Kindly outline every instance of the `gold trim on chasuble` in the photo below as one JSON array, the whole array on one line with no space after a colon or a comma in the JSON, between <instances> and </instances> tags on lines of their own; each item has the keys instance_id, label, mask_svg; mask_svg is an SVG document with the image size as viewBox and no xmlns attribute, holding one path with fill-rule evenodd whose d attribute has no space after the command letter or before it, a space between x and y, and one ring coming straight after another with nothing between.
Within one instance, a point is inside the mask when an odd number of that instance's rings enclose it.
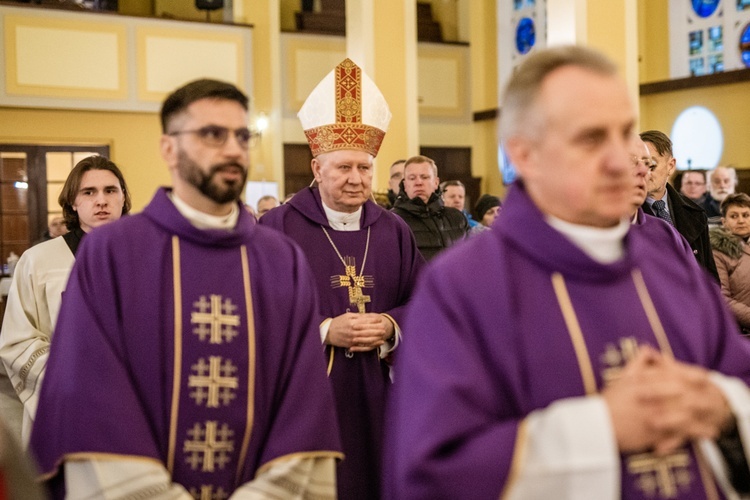
<instances>
[{"instance_id":1,"label":"gold trim on chasuble","mask_svg":"<svg viewBox=\"0 0 750 500\"><path fill-rule=\"evenodd\" d=\"M173 384L167 464L168 472L173 475L177 436L177 427L181 389L182 357L182 311L181 266L179 240L178 236L172 236L174 307L174 355ZM240 249L247 324L248 348L248 371L247 420L237 465L236 480L239 483L245 464L251 435L254 413L255 359L255 340L254 317L247 247L243 244ZM208 365L202 357L193 368L202 366L201 360L210 374L213 365L216 377L215 392L207 389L204 396L191 396L200 406L205 398L207 407L218 407L220 400L231 399L231 395L221 392L220 384L226 389L237 388L237 377L223 377L222 373L226 374L232 372L231 362L222 364L220 357L209 356ZM197 435L205 434L207 440L225 435L229 432L225 424L220 428L217 421L206 421L205 429L198 422L192 432ZM223 334L210 331L205 335L195 332L202 341L208 339L210 343L221 343ZM201 372L199 368L198 375L189 377L189 387L201 388ZM200 311L192 315L199 323L206 314L200 306L201 301L206 301L203 295L197 306ZM195 442L185 441L185 453L194 452ZM203 497L206 488L214 489L209 485L203 485L200 492L194 491ZM219 452L222 445L221 439L212 439ZM239 326L239 320L226 323L231 326ZM216 305L216 297L212 296L212 310ZM219 308L231 307L228 303L222 306L219 299ZM236 335L226 335L229 342Z\"/></svg>"},{"instance_id":2,"label":"gold trim on chasuble","mask_svg":"<svg viewBox=\"0 0 750 500\"><path fill-rule=\"evenodd\" d=\"M679 487L689 485L692 480L688 469L690 458L684 448L662 458L649 452L626 457L629 472L640 475L637 481L639 488L650 497L657 493L660 498L677 498L680 492ZM597 393L593 367L579 323L562 274L556 272L551 275L552 284L574 348L580 369L586 395L592 395ZM662 354L671 359L675 359L667 336L651 298L640 270L635 268L631 274L638 296ZM714 478L696 442L690 444L695 454L698 468L706 494L709 499L719 499Z\"/></svg>"},{"instance_id":3,"label":"gold trim on chasuble","mask_svg":"<svg viewBox=\"0 0 750 500\"><path fill-rule=\"evenodd\" d=\"M350 60L348 58L335 68L335 123L317 127L304 131L314 157L324 152L347 149L363 150L376 157L384 136L385 132L375 127L362 123L362 73L360 68Z\"/></svg>"},{"instance_id":4,"label":"gold trim on chasuble","mask_svg":"<svg viewBox=\"0 0 750 500\"><path fill-rule=\"evenodd\" d=\"M176 441L177 425L180 391L182 352L182 301L180 259L179 239L175 234L172 239L173 275L174 324L174 359L172 399L170 425L167 469L172 476L174 468L174 460Z\"/></svg>"}]
</instances>

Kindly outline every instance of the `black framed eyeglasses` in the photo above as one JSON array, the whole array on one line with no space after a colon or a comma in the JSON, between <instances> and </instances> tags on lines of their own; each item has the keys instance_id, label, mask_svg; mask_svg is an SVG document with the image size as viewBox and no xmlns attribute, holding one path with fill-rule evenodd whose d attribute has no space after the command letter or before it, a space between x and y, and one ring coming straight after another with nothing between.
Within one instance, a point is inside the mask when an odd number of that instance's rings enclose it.
<instances>
[{"instance_id":1,"label":"black framed eyeglasses","mask_svg":"<svg viewBox=\"0 0 750 500\"><path fill-rule=\"evenodd\" d=\"M229 137L229 132L233 133L237 142L242 148L247 149L258 135L246 128L242 128L231 130L225 127L214 125L209 125L197 129L176 131L168 133L169 136L175 136L183 134L194 134L206 145L212 147L219 147L224 145Z\"/></svg>"}]
</instances>

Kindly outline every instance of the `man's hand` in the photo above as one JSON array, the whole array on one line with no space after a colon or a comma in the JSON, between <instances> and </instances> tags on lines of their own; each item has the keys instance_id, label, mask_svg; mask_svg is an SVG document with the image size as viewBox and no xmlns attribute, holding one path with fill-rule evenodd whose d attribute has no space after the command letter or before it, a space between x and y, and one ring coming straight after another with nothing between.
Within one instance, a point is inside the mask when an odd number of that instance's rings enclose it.
<instances>
[{"instance_id":1,"label":"man's hand","mask_svg":"<svg viewBox=\"0 0 750 500\"><path fill-rule=\"evenodd\" d=\"M394 326L385 316L375 313L345 313L332 319L325 343L346 348L353 352L366 352L382 346L385 341L393 336Z\"/></svg>"},{"instance_id":2,"label":"man's hand","mask_svg":"<svg viewBox=\"0 0 750 500\"><path fill-rule=\"evenodd\" d=\"M610 411L615 435L620 451L626 453L652 451L658 454L667 454L694 439L706 438L715 439L721 431L732 425L733 417L724 396L709 379L707 370L666 358L649 346L642 346L637 356L623 370L620 376L601 393Z\"/></svg>"}]
</instances>

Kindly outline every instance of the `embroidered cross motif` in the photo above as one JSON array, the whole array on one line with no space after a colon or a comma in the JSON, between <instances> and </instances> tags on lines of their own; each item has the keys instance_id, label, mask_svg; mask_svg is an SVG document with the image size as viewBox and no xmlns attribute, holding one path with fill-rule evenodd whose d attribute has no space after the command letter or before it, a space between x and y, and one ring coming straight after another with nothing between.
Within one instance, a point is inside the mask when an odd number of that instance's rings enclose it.
<instances>
[{"instance_id":1,"label":"embroidered cross motif","mask_svg":"<svg viewBox=\"0 0 750 500\"><path fill-rule=\"evenodd\" d=\"M199 500L226 500L230 497L224 489L219 487L214 494L212 485L201 485L200 491L194 488L190 488L190 493L194 499Z\"/></svg>"},{"instance_id":2,"label":"embroidered cross motif","mask_svg":"<svg viewBox=\"0 0 750 500\"><path fill-rule=\"evenodd\" d=\"M185 459L194 471L200 467L202 472L214 472L216 464L222 470L231 459L228 453L234 450L232 438L234 433L225 423L219 429L217 421L207 421L204 429L200 423L196 423L188 433L191 439L184 442L183 452L191 454Z\"/></svg>"},{"instance_id":3,"label":"embroidered cross motif","mask_svg":"<svg viewBox=\"0 0 750 500\"><path fill-rule=\"evenodd\" d=\"M372 288L375 284L372 276L357 275L353 257L348 256L344 258L345 260L345 275L337 275L331 276L331 284L333 288L348 287L349 303L357 307L359 313L366 313L365 304L371 301L370 296L363 294L362 288Z\"/></svg>"},{"instance_id":4,"label":"embroidered cross motif","mask_svg":"<svg viewBox=\"0 0 750 500\"><path fill-rule=\"evenodd\" d=\"M195 399L197 404L201 406L205 399L207 408L218 408L220 399L223 405L227 406L235 396L234 391L238 386L238 377L231 376L238 370L228 359L222 364L221 356L210 356L208 365L203 357L190 368L197 374L189 376L188 386L196 389L190 393L190 397Z\"/></svg>"},{"instance_id":5,"label":"embroidered cross motif","mask_svg":"<svg viewBox=\"0 0 750 500\"><path fill-rule=\"evenodd\" d=\"M681 489L688 489L691 482L691 475L687 468L691 461L689 454L684 450L680 450L668 456L658 457L650 453L635 455L627 459L627 466L630 473L639 475L636 484L647 496L652 497L656 494L661 498L678 498Z\"/></svg>"},{"instance_id":6,"label":"embroidered cross motif","mask_svg":"<svg viewBox=\"0 0 750 500\"><path fill-rule=\"evenodd\" d=\"M602 376L606 385L618 377L625 365L635 357L638 351L638 341L633 337L619 339L619 346L612 344L606 344L605 353L601 356L601 360L605 367L602 372Z\"/></svg>"},{"instance_id":7,"label":"embroidered cross motif","mask_svg":"<svg viewBox=\"0 0 750 500\"><path fill-rule=\"evenodd\" d=\"M240 316L232 313L238 308L231 303L230 299L226 298L222 304L222 295L210 295L210 302L203 295L194 305L198 312L191 312L191 324L198 325L192 330L203 342L208 336L210 344L221 344L225 338L227 342L231 342L238 334L237 330L234 328L240 324Z\"/></svg>"}]
</instances>

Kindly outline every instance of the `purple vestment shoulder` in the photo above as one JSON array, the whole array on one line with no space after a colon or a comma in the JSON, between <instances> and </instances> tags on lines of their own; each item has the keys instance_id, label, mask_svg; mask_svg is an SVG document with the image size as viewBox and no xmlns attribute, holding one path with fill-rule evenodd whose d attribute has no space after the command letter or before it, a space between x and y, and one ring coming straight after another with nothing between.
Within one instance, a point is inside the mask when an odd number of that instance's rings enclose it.
<instances>
[{"instance_id":1,"label":"purple vestment shoulder","mask_svg":"<svg viewBox=\"0 0 750 500\"><path fill-rule=\"evenodd\" d=\"M65 295L55 334L30 447L58 496L64 489L61 464L68 455L95 458L99 454L152 459L164 465L173 480L193 492L205 486L227 494L255 477L260 468L274 459L297 453L335 457L340 449L330 387L327 383L317 328L317 300L310 270L298 247L278 233L255 225L243 209L234 231L196 229L178 213L164 189L159 191L144 212L95 230L82 244Z\"/></svg>"},{"instance_id":2,"label":"purple vestment shoulder","mask_svg":"<svg viewBox=\"0 0 750 500\"><path fill-rule=\"evenodd\" d=\"M336 231L330 228L317 189L307 188L298 193L287 203L269 212L260 219L260 224L278 229L298 243L307 257L314 274L320 299L320 320L358 310L350 302L347 287L338 286L345 273L344 266L322 228L324 227L343 258L351 257L357 274L367 277L363 293L369 296L369 302L365 304L366 311L391 315L400 326L404 317L404 311L424 261L416 246L413 235L403 220L370 201L364 203L360 231ZM338 467L338 498L379 499L381 444L384 434L383 417L386 394L390 383L387 364L379 358L377 350L347 357L343 348L327 346L326 352L341 430L345 459Z\"/></svg>"},{"instance_id":3,"label":"purple vestment shoulder","mask_svg":"<svg viewBox=\"0 0 750 500\"><path fill-rule=\"evenodd\" d=\"M640 206L637 210L636 220L634 226L635 229L644 233L646 238L653 239L663 245L672 239L674 250L685 254L695 259L694 252L685 238L672 226L667 222L657 217L646 214Z\"/></svg>"},{"instance_id":4,"label":"purple vestment shoulder","mask_svg":"<svg viewBox=\"0 0 750 500\"><path fill-rule=\"evenodd\" d=\"M384 486L387 498L498 498L509 478L519 423L532 412L563 398L579 397L601 389L627 360L625 346L660 345L639 294L639 275L665 329L668 344L677 359L750 381L750 345L742 338L715 285L696 265L692 254L676 250L678 243L666 228L630 230L625 239L625 257L611 264L598 264L550 226L519 184L511 188L502 214L491 229L438 257L421 277L403 327L410 332L395 366L401 382L393 388L388 420L391 425L386 444ZM582 333L594 377L588 379L580 367L553 280L564 282ZM692 449L684 450L687 464L682 473L691 480L678 489L681 498L704 498L707 486L702 481ZM636 473L629 468L628 456L622 458L621 498L647 498Z\"/></svg>"}]
</instances>

